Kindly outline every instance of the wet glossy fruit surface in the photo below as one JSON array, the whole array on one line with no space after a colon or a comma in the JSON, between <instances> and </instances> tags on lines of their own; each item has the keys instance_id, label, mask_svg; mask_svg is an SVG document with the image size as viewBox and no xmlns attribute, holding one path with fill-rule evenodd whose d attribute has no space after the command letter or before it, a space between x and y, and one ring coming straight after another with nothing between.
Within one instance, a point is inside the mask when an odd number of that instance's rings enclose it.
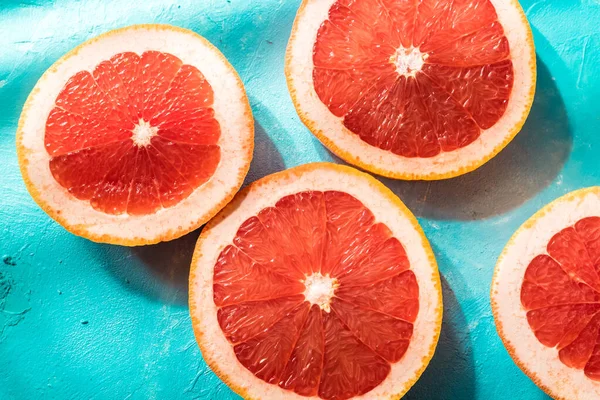
<instances>
[{"instance_id":1,"label":"wet glossy fruit surface","mask_svg":"<svg viewBox=\"0 0 600 400\"><path fill-rule=\"evenodd\" d=\"M514 79L513 66L508 42L493 5L489 0L459 0L450 2L443 0L404 1L390 0L339 0L330 8L328 18L319 29L313 52L313 82L317 95L334 115L343 119L343 125L370 145L406 157L431 157L461 148L473 142L500 119L506 110Z\"/></svg>"},{"instance_id":2,"label":"wet glossy fruit surface","mask_svg":"<svg viewBox=\"0 0 600 400\"><path fill-rule=\"evenodd\" d=\"M167 52L147 51L140 55L132 52L121 53L97 65L93 71L81 71L71 77L55 100L55 105L47 118L44 142L50 157L50 169L56 181L78 199L89 201L94 209L111 214L145 215L179 203L210 178L219 164L221 153L219 146L220 128L213 111L213 90L200 71Z\"/></svg>"},{"instance_id":3,"label":"wet glossy fruit surface","mask_svg":"<svg viewBox=\"0 0 600 400\"><path fill-rule=\"evenodd\" d=\"M534 258L527 268L521 290L521 301L527 312L527 320L537 339L546 346L556 347L561 361L567 366L584 370L586 376L594 380L600 380L600 217L588 217L580 220L575 224L562 230L552 237L547 247L547 254L541 254Z\"/></svg>"},{"instance_id":4,"label":"wet glossy fruit surface","mask_svg":"<svg viewBox=\"0 0 600 400\"><path fill-rule=\"evenodd\" d=\"M400 360L408 348L419 308L418 285L403 247L384 224L376 222L372 212L351 195L336 191L307 191L284 197L273 207L266 208L242 224L233 241L220 254L214 270L214 301L218 309L219 325L232 346L239 362L260 379L305 396L317 395L325 399L344 399L363 394L374 388L388 376L392 364Z\"/></svg>"}]
</instances>

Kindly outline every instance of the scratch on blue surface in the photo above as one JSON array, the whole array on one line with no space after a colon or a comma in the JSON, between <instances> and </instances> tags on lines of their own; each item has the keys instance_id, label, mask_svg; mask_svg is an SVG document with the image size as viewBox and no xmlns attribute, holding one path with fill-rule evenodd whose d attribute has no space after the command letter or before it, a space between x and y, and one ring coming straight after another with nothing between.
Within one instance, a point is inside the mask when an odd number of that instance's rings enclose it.
<instances>
[{"instance_id":1,"label":"scratch on blue surface","mask_svg":"<svg viewBox=\"0 0 600 400\"><path fill-rule=\"evenodd\" d=\"M539 1L534 1L525 11L526 15L529 16L535 8L541 4Z\"/></svg>"},{"instance_id":2,"label":"scratch on blue surface","mask_svg":"<svg viewBox=\"0 0 600 400\"><path fill-rule=\"evenodd\" d=\"M16 286L14 281L8 271L7 267L16 267L17 263L11 258L9 263L4 257L3 268L0 268L0 344L6 339L6 333L7 329L18 326L25 318L25 316L31 309L28 300L28 296L22 293L22 290Z\"/></svg>"},{"instance_id":3,"label":"scratch on blue surface","mask_svg":"<svg viewBox=\"0 0 600 400\"><path fill-rule=\"evenodd\" d=\"M193 392L195 389L195 387L200 377L205 373L204 369L201 369L199 364L198 369L198 371L194 379L190 382L190 386L189 387L185 389L185 393Z\"/></svg>"},{"instance_id":4,"label":"scratch on blue surface","mask_svg":"<svg viewBox=\"0 0 600 400\"><path fill-rule=\"evenodd\" d=\"M582 88L580 84L583 72L585 65L586 57L586 53L588 45L590 39L590 35L586 35L585 38L583 47L582 52L581 61L576 85L577 87L578 88Z\"/></svg>"}]
</instances>

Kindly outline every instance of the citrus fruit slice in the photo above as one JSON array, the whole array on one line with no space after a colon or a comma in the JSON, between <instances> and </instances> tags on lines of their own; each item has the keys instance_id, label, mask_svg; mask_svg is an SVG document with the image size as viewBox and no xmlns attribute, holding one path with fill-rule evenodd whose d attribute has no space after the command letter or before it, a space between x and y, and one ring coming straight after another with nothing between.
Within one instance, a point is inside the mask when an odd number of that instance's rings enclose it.
<instances>
[{"instance_id":1,"label":"citrus fruit slice","mask_svg":"<svg viewBox=\"0 0 600 400\"><path fill-rule=\"evenodd\" d=\"M349 167L326 163L315 163L294 168L265 177L246 188L205 227L197 244L190 272L190 310L195 334L206 362L231 388L247 399L301 399L307 396L324 399L349 399L365 394L370 398L395 398L404 394L418 378L432 357L440 331L442 311L441 287L435 260L427 240L413 215L391 191L372 177Z\"/></svg>"},{"instance_id":2,"label":"citrus fruit slice","mask_svg":"<svg viewBox=\"0 0 600 400\"><path fill-rule=\"evenodd\" d=\"M496 267L492 288L492 305L497 329L508 351L520 368L539 386L555 399L585 399L600 398L600 187L592 187L570 193L554 201L533 216L515 233L502 253Z\"/></svg>"},{"instance_id":3,"label":"citrus fruit slice","mask_svg":"<svg viewBox=\"0 0 600 400\"><path fill-rule=\"evenodd\" d=\"M237 192L248 170L253 150L253 118L243 86L237 74L221 53L202 37L190 31L166 25L137 25L112 31L87 41L60 59L40 79L24 105L17 133L17 150L23 178L32 197L52 217L70 231L95 241L127 245L139 245L174 239L200 226L218 212Z\"/></svg>"},{"instance_id":4,"label":"citrus fruit slice","mask_svg":"<svg viewBox=\"0 0 600 400\"><path fill-rule=\"evenodd\" d=\"M536 79L534 46L528 22L517 0L457 0L453 1L421 0L304 0L296 17L286 55L286 77L293 101L301 120L330 150L348 162L372 172L392 178L433 180L453 177L476 169L497 154L520 130L532 105Z\"/></svg>"}]
</instances>

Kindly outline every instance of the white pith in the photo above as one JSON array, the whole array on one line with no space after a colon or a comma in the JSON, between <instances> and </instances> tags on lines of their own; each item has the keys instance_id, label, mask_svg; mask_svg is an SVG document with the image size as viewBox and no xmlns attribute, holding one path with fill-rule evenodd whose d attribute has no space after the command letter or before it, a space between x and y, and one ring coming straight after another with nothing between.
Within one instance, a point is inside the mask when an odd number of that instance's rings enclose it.
<instances>
[{"instance_id":1,"label":"white pith","mask_svg":"<svg viewBox=\"0 0 600 400\"><path fill-rule=\"evenodd\" d=\"M417 72L421 71L427 57L427 53L421 53L418 48L408 48L400 47L392 57L391 61L396 67L397 74L408 77L414 77Z\"/></svg>"},{"instance_id":2,"label":"white pith","mask_svg":"<svg viewBox=\"0 0 600 400\"><path fill-rule=\"evenodd\" d=\"M251 115L247 111L247 98L236 73L216 48L193 32L162 25L150 26L133 26L90 41L49 69L39 81L27 101L26 118L21 119L20 142L22 146L22 170L39 194L37 200L51 210L58 210L63 224L93 237L107 236L114 242L132 240L143 241L155 241L173 232L184 233L198 226L198 220L204 218L214 205L225 198L241 184L240 176L246 173L249 161L247 140L253 136ZM139 55L148 50L167 52L181 59L183 63L197 67L207 79L214 92L213 108L221 129L221 134L218 144L221 150L221 160L214 174L209 180L175 206L161 209L155 213L141 216L107 214L93 209L89 203L75 198L53 178L49 168L50 157L44 146L45 123L57 96L69 78L78 72L85 70L91 71L101 62L121 52L134 52ZM152 132L142 128L138 131L142 145Z\"/></svg>"},{"instance_id":3,"label":"white pith","mask_svg":"<svg viewBox=\"0 0 600 400\"><path fill-rule=\"evenodd\" d=\"M157 135L158 128L150 125L150 123L140 119L138 124L136 124L133 130L132 140L136 146L140 147L144 147L150 144L153 137Z\"/></svg>"},{"instance_id":4,"label":"white pith","mask_svg":"<svg viewBox=\"0 0 600 400\"><path fill-rule=\"evenodd\" d=\"M340 286L337 279L333 278L328 275L323 275L320 273L314 273L306 277L306 278L303 282L306 288L304 294L306 300L313 305L318 305L323 310L330 313L330 304L336 288Z\"/></svg>"},{"instance_id":5,"label":"white pith","mask_svg":"<svg viewBox=\"0 0 600 400\"><path fill-rule=\"evenodd\" d=\"M328 16L329 9L338 0L305 0L303 12L297 15L295 23L295 34L290 40L286 65L290 90L295 94L295 105L303 115L306 123L311 125L336 146L340 151L352 156L347 161L368 169L373 165L382 175L391 176L402 175L420 179L447 174L478 164L499 150L518 127L529 110L535 83L535 52L533 46L528 41L530 31L519 4L516 0L490 0L494 6L509 43L514 71L514 81L507 108L504 114L494 126L486 130L472 143L455 151L443 152L431 158L408 158L368 145L357 135L348 130L343 124L343 118L335 116L319 98L314 88L313 79L313 48L319 27Z\"/></svg>"},{"instance_id":6,"label":"white pith","mask_svg":"<svg viewBox=\"0 0 600 400\"><path fill-rule=\"evenodd\" d=\"M521 303L520 293L526 268L535 256L547 253L546 248L551 237L563 229L573 225L580 219L592 216L600 216L600 186L569 194L553 202L537 214L532 219L538 218L532 223L525 223L510 240L498 261L492 285L492 304L498 327L502 333L507 347L512 350L512 356L538 385L545 388L554 398L580 400L584 400L600 398L600 383L586 377L582 369L569 368L559 360L557 349L544 346L536 338L527 321L526 312Z\"/></svg>"},{"instance_id":7,"label":"white pith","mask_svg":"<svg viewBox=\"0 0 600 400\"><path fill-rule=\"evenodd\" d=\"M442 304L438 273L434 260L428 257L427 245L413 224L416 220L409 212L398 209L394 202L381 194L381 183L374 184L370 179L327 168L305 171L300 174L290 174L278 179L252 186L240 203L236 197L224 211L233 210L226 218L214 217L217 222L199 242L196 248L190 281L190 306L193 320L198 321L201 334L198 338L204 350L203 357L211 365L217 366L228 378L228 383L244 393L245 398L276 400L299 400L308 398L260 380L238 362L232 347L223 334L217 319L217 308L213 300L213 278L214 266L220 253L234 238L241 224L264 208L273 206L281 197L308 190L335 190L345 192L357 198L372 211L377 222L383 222L404 246L410 264L419 284L419 312L414 325L414 330L408 350L400 361L393 365L390 374L380 385L357 399L383 399L405 393L420 373L431 355L429 351L435 345L439 331L439 320Z\"/></svg>"}]
</instances>

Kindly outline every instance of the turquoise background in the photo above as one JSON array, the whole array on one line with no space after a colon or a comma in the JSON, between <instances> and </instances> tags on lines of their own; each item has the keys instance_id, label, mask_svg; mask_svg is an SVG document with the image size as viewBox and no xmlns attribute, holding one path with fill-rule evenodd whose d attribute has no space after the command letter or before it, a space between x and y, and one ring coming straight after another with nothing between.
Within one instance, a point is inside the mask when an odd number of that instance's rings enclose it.
<instances>
[{"instance_id":1,"label":"turquoise background","mask_svg":"<svg viewBox=\"0 0 600 400\"><path fill-rule=\"evenodd\" d=\"M193 336L187 306L187 282L190 257L198 231L174 242L133 249L92 243L69 234L42 212L29 196L20 177L15 151L15 132L21 107L37 79L52 63L77 44L108 30L134 23L161 22L189 28L205 36L225 54L244 80L256 121L256 151L247 182L284 168L319 160L337 160L301 125L288 95L283 70L285 48L299 0L208 0L204 1L58 0L0 0L0 329L0 399L232 399L237 397L205 366ZM512 362L496 334L488 296L495 261L514 230L545 203L571 190L600 183L600 112L600 2L596 0L521 0L533 27L538 59L538 80L536 100L524 129L501 154L473 174L442 182L397 182L384 179L418 217L436 253L442 275L445 311L441 340L429 368L406 397L410 399L542 399L547 398Z\"/></svg>"}]
</instances>

